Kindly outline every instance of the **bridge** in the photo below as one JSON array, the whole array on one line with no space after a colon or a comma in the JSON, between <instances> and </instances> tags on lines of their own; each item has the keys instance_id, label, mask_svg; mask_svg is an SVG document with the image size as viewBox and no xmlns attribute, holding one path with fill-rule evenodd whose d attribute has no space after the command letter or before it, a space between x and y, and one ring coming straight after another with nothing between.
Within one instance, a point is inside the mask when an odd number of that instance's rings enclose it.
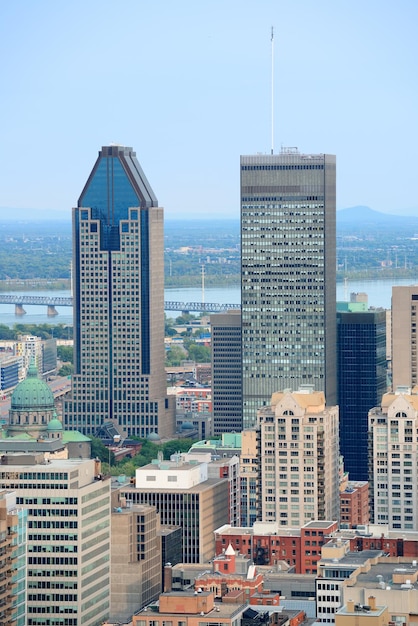
<instances>
[{"instance_id":1,"label":"bridge","mask_svg":"<svg viewBox=\"0 0 418 626\"><path fill-rule=\"evenodd\" d=\"M15 306L15 314L22 317L26 312L24 308L25 305L42 305L47 307L47 314L50 318L59 314L55 307L73 307L73 297L38 296L18 295L0 294L0 304L10 304ZM232 309L240 309L241 305L236 303L228 304L193 302L164 301L164 311L194 312L213 313L223 312Z\"/></svg>"}]
</instances>

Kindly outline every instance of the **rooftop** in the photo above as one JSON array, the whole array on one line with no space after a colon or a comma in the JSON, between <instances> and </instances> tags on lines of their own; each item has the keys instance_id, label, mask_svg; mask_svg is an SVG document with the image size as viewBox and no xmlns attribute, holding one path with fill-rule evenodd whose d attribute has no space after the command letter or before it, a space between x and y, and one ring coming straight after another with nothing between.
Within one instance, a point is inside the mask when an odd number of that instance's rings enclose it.
<instances>
[{"instance_id":1,"label":"rooftop","mask_svg":"<svg viewBox=\"0 0 418 626\"><path fill-rule=\"evenodd\" d=\"M358 567L364 563L369 559L375 559L384 555L383 551L379 550L364 550L357 552L348 552L342 557L337 559L329 558L321 558L318 564L319 565L327 566L331 565L337 567L337 568L342 567L351 566Z\"/></svg>"},{"instance_id":2,"label":"rooftop","mask_svg":"<svg viewBox=\"0 0 418 626\"><path fill-rule=\"evenodd\" d=\"M403 590L418 590L418 561L413 561L405 557L386 557L378 559L377 563L372 563L370 567L366 570L359 573L350 586L361 587L369 589L377 589L381 588Z\"/></svg>"}]
</instances>

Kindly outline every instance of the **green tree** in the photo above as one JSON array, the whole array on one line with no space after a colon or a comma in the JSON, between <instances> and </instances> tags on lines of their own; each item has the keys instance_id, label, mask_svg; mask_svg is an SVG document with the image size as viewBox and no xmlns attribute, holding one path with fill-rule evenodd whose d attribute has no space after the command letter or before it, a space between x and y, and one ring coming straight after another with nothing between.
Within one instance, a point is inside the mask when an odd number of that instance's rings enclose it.
<instances>
[{"instance_id":1,"label":"green tree","mask_svg":"<svg viewBox=\"0 0 418 626\"><path fill-rule=\"evenodd\" d=\"M189 345L188 351L190 359L197 363L209 363L211 359L211 355L210 348L206 346L201 345L193 343Z\"/></svg>"},{"instance_id":2,"label":"green tree","mask_svg":"<svg viewBox=\"0 0 418 626\"><path fill-rule=\"evenodd\" d=\"M100 438L91 437L91 458L98 458L104 463L109 464L109 458L110 460L110 465L115 465L115 457L112 451L109 450L103 443Z\"/></svg>"},{"instance_id":3,"label":"green tree","mask_svg":"<svg viewBox=\"0 0 418 626\"><path fill-rule=\"evenodd\" d=\"M165 459L169 460L171 456L177 452L187 452L195 441L191 439L180 439L178 440L173 440L167 442L162 446Z\"/></svg>"},{"instance_id":4,"label":"green tree","mask_svg":"<svg viewBox=\"0 0 418 626\"><path fill-rule=\"evenodd\" d=\"M74 368L73 364L69 363L63 365L58 372L58 375L61 376L70 376L73 374Z\"/></svg>"},{"instance_id":5,"label":"green tree","mask_svg":"<svg viewBox=\"0 0 418 626\"><path fill-rule=\"evenodd\" d=\"M15 332L5 324L0 324L0 340L14 340L15 338Z\"/></svg>"},{"instance_id":6,"label":"green tree","mask_svg":"<svg viewBox=\"0 0 418 626\"><path fill-rule=\"evenodd\" d=\"M187 353L182 347L174 345L170 349L167 353L166 358L166 366L179 366L187 357Z\"/></svg>"},{"instance_id":7,"label":"green tree","mask_svg":"<svg viewBox=\"0 0 418 626\"><path fill-rule=\"evenodd\" d=\"M59 359L60 360L65 363L73 363L73 348L74 347L70 346L61 345L57 347L57 355Z\"/></svg>"}]
</instances>

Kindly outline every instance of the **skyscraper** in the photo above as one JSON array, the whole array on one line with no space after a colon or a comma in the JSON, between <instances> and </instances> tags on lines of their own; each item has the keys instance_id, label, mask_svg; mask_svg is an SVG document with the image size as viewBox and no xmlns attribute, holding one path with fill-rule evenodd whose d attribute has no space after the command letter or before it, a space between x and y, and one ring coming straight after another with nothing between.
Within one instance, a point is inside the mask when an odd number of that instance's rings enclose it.
<instances>
[{"instance_id":1,"label":"skyscraper","mask_svg":"<svg viewBox=\"0 0 418 626\"><path fill-rule=\"evenodd\" d=\"M392 286L391 343L392 375L392 390L395 391L399 387L413 387L418 384L418 369L417 364L418 358L417 341L418 285L412 285L408 286Z\"/></svg>"},{"instance_id":2,"label":"skyscraper","mask_svg":"<svg viewBox=\"0 0 418 626\"><path fill-rule=\"evenodd\" d=\"M75 358L72 397L64 406L65 427L79 430L88 435L93 434L102 423L112 421L127 436L134 435L145 437L155 432L162 436L171 435L175 430L174 407L167 398L164 365L164 284L163 261L163 212L131 148L113 145L102 148L73 213L74 340Z\"/></svg>"},{"instance_id":3,"label":"skyscraper","mask_svg":"<svg viewBox=\"0 0 418 626\"><path fill-rule=\"evenodd\" d=\"M241 156L241 258L243 390L243 418L245 428L255 423L258 408L269 404L272 393L288 388L295 390L302 384L313 384L316 391L324 391L329 405L336 403L336 156L321 154L301 154L296 148L283 149L279 155Z\"/></svg>"},{"instance_id":4,"label":"skyscraper","mask_svg":"<svg viewBox=\"0 0 418 626\"><path fill-rule=\"evenodd\" d=\"M378 404L382 396L386 391L386 310L371 310L362 312L337 311L338 349L338 398L340 422L340 449L344 459L344 469L348 471L350 480L363 481L368 480L368 414L370 409Z\"/></svg>"},{"instance_id":5,"label":"skyscraper","mask_svg":"<svg viewBox=\"0 0 418 626\"><path fill-rule=\"evenodd\" d=\"M218 436L228 432L241 432L242 428L242 368L241 345L241 315L239 310L230 310L224 313L215 314L210 316L212 351L212 383L214 435Z\"/></svg>"}]
</instances>

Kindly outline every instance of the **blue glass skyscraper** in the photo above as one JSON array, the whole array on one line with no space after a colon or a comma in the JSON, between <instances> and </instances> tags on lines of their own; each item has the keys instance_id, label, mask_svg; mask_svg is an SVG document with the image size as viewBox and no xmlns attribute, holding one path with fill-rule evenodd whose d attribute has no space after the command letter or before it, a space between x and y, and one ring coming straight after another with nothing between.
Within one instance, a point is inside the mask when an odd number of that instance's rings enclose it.
<instances>
[{"instance_id":1,"label":"blue glass skyscraper","mask_svg":"<svg viewBox=\"0 0 418 626\"><path fill-rule=\"evenodd\" d=\"M66 428L78 429L88 435L93 435L103 423L112 422L127 436L135 435L145 437L155 432L161 436L171 435L175 429L174 407L167 398L164 364L164 278L163 255L163 213L132 148L112 145L102 148L73 213L74 348L75 364L71 399L64 405L64 420Z\"/></svg>"},{"instance_id":2,"label":"blue glass skyscraper","mask_svg":"<svg viewBox=\"0 0 418 626\"><path fill-rule=\"evenodd\" d=\"M348 471L350 480L368 480L368 412L374 407L380 405L382 396L387 391L386 354L386 312L382 310L369 310L364 312L344 311L337 311L338 353L338 400L340 416L340 451L344 458L344 469Z\"/></svg>"}]
</instances>

